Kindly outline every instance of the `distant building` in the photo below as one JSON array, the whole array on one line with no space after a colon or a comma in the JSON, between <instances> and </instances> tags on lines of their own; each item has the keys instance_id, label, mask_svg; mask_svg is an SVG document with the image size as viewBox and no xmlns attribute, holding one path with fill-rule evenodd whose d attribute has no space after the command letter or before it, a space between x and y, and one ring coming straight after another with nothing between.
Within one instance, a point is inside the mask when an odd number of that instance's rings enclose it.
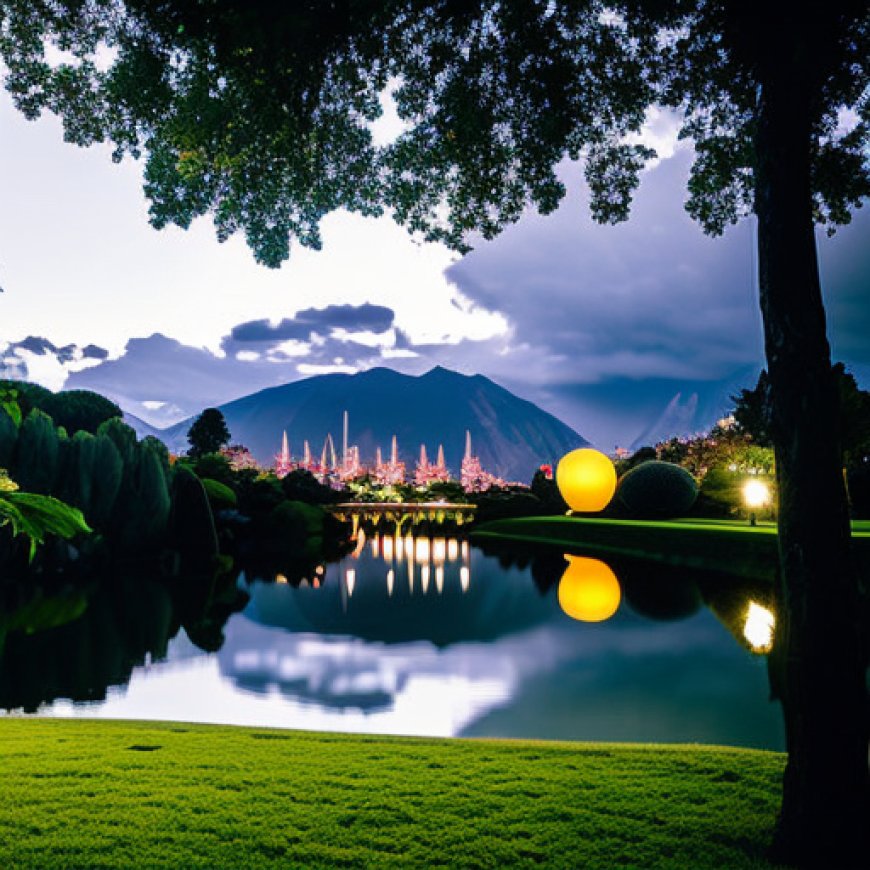
<instances>
[{"instance_id":1,"label":"distant building","mask_svg":"<svg viewBox=\"0 0 870 870\"><path fill-rule=\"evenodd\" d=\"M484 470L478 457L472 453L471 433L467 429L465 452L461 467L461 476L460 481L463 488L467 492L479 492L487 490L494 486L504 486L504 481Z\"/></svg>"},{"instance_id":2,"label":"distant building","mask_svg":"<svg viewBox=\"0 0 870 870\"><path fill-rule=\"evenodd\" d=\"M399 459L397 435L393 435L389 460L384 462L380 446L376 451L373 465L363 465L358 445L348 444L349 422L346 411L343 421L342 455L339 462L331 433L326 436L319 462L313 459L308 441L304 441L303 456L298 462L292 459L288 435L284 430L280 452L276 455L274 469L277 476L281 479L295 469L303 469L315 475L320 481L340 488L345 483L368 474L375 483L382 486L403 484L407 478L406 464ZM472 451L470 431L466 431L465 455L462 461L460 483L467 492L480 492L495 486L504 486L505 482L482 468L479 458ZM425 445L421 445L419 458L414 468L413 483L421 487L437 482L445 482L452 479L446 463L443 445L439 445L435 463L429 461Z\"/></svg>"}]
</instances>

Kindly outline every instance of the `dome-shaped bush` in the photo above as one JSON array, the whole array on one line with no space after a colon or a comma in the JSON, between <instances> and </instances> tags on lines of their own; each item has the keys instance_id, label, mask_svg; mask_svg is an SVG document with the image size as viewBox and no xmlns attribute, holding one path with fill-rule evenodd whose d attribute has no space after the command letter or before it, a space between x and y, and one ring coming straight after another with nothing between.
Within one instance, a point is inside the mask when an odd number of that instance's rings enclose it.
<instances>
[{"instance_id":1,"label":"dome-shaped bush","mask_svg":"<svg viewBox=\"0 0 870 870\"><path fill-rule=\"evenodd\" d=\"M623 506L630 516L638 518L666 518L684 515L690 510L698 495L698 486L691 474L679 466L665 462L653 460L644 462L627 472L620 481L617 494Z\"/></svg>"}]
</instances>

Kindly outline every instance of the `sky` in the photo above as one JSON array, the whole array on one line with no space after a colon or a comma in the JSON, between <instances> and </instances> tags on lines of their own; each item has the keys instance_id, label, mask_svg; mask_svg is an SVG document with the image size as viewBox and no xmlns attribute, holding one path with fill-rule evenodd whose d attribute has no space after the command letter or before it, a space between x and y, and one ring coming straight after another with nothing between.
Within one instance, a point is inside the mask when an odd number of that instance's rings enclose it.
<instances>
[{"instance_id":1,"label":"sky","mask_svg":"<svg viewBox=\"0 0 870 870\"><path fill-rule=\"evenodd\" d=\"M384 365L417 375L438 364L469 374L483 374L556 415L603 449L699 428L724 410L733 391L754 382L763 360L755 278L754 227L749 219L715 239L704 236L682 209L691 145L676 142L676 119L659 111L651 113L643 138L659 149L660 158L644 172L629 222L612 228L591 222L580 166L565 163L559 170L569 192L559 210L545 218L531 211L494 241L473 240L474 250L462 258L438 244L416 242L390 219L334 213L323 221L323 250L292 249L290 261L277 271L258 266L240 236L219 245L209 218L198 219L188 231L150 228L141 187L141 163L112 164L107 146L82 149L63 143L59 121L49 116L32 123L17 114L4 91L0 100L0 373L37 380L52 388L83 386L104 391L153 425L166 425L210 405L305 376ZM819 245L834 358L846 361L866 388L870 371L869 216L863 211L831 240L820 234ZM388 112L375 133L382 139L395 135L399 122Z\"/></svg>"}]
</instances>

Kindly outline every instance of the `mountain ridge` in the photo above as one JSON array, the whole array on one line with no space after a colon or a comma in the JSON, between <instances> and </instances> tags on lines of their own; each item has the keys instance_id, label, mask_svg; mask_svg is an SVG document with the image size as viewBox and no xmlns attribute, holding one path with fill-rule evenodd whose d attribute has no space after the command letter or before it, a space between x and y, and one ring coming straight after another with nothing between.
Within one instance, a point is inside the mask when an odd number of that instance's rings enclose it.
<instances>
[{"instance_id":1,"label":"mountain ridge","mask_svg":"<svg viewBox=\"0 0 870 870\"><path fill-rule=\"evenodd\" d=\"M398 438L400 456L411 475L422 442L433 460L439 445L443 445L447 463L453 474L458 475L464 448L466 430L470 432L474 450L487 470L506 478L527 482L539 464L555 461L567 451L588 444L587 440L553 415L533 403L514 394L484 376L460 374L438 365L420 375L407 375L382 366L354 374L330 373L264 389L218 406L225 417L234 442L245 444L259 461L269 464L280 447L282 434L286 429L294 455L301 456L303 440L308 440L313 453L318 456L328 433L340 451L343 411L348 410L350 427L349 443L359 445L362 462L371 461L378 446L387 456L393 434ZM186 448L186 434L195 416L157 433L175 450Z\"/></svg>"}]
</instances>

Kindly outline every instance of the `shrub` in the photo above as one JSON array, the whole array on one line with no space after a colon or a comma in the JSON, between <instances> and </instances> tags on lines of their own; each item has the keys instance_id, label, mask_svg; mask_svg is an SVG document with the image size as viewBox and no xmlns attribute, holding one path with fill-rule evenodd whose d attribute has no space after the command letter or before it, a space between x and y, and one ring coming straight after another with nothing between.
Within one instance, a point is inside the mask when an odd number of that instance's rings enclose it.
<instances>
[{"instance_id":1,"label":"shrub","mask_svg":"<svg viewBox=\"0 0 870 870\"><path fill-rule=\"evenodd\" d=\"M215 560L219 553L219 544L213 516L203 484L193 472L180 465L175 471L172 490L172 506L169 524L171 543L180 555L182 573L186 575L207 572L213 569Z\"/></svg>"},{"instance_id":2,"label":"shrub","mask_svg":"<svg viewBox=\"0 0 870 870\"><path fill-rule=\"evenodd\" d=\"M218 510L237 507L237 498L235 492L228 486L216 480L209 478L202 478L201 481L204 487L210 503L213 509Z\"/></svg>"},{"instance_id":3,"label":"shrub","mask_svg":"<svg viewBox=\"0 0 870 870\"><path fill-rule=\"evenodd\" d=\"M700 492L705 501L719 508L721 513L727 515L740 508L742 502L740 488L740 482L744 477L721 466L717 466L710 469L704 477L701 483Z\"/></svg>"},{"instance_id":4,"label":"shrub","mask_svg":"<svg viewBox=\"0 0 870 870\"><path fill-rule=\"evenodd\" d=\"M344 496L330 487L319 482L309 471L302 469L295 469L287 474L281 481L281 487L285 498L292 501L298 501L310 504L333 504L341 501Z\"/></svg>"},{"instance_id":5,"label":"shrub","mask_svg":"<svg viewBox=\"0 0 870 870\"><path fill-rule=\"evenodd\" d=\"M6 467L10 466L14 455L18 436L18 427L12 417L7 411L0 407L0 467Z\"/></svg>"},{"instance_id":6,"label":"shrub","mask_svg":"<svg viewBox=\"0 0 870 870\"><path fill-rule=\"evenodd\" d=\"M103 423L110 419L123 417L121 409L113 402L99 394L86 390L70 390L51 394L43 398L39 407L52 418L57 426L65 428L70 435L78 431L84 431L94 434Z\"/></svg>"},{"instance_id":7,"label":"shrub","mask_svg":"<svg viewBox=\"0 0 870 870\"><path fill-rule=\"evenodd\" d=\"M275 477L250 478L239 472L235 490L238 498L239 510L244 514L251 517L263 516L269 513L284 500L284 495L279 481Z\"/></svg>"},{"instance_id":8,"label":"shrub","mask_svg":"<svg viewBox=\"0 0 870 870\"><path fill-rule=\"evenodd\" d=\"M100 529L106 528L113 511L121 485L123 474L123 464L120 454L111 438L101 433L94 438L93 477L91 484L90 500L86 516Z\"/></svg>"},{"instance_id":9,"label":"shrub","mask_svg":"<svg viewBox=\"0 0 870 870\"><path fill-rule=\"evenodd\" d=\"M135 431L118 418L113 418L101 424L97 434L106 436L112 441L118 452L125 469L131 466L135 459L137 448L137 437Z\"/></svg>"},{"instance_id":10,"label":"shrub","mask_svg":"<svg viewBox=\"0 0 870 870\"><path fill-rule=\"evenodd\" d=\"M625 474L620 481L617 492L618 498L629 515L638 518L665 518L683 515L690 510L698 495L698 486L694 479L685 469L669 463L653 460L642 463Z\"/></svg>"},{"instance_id":11,"label":"shrub","mask_svg":"<svg viewBox=\"0 0 870 870\"><path fill-rule=\"evenodd\" d=\"M32 410L21 425L15 460L12 466L13 476L24 491L47 495L51 494L57 478L59 462L59 442L58 433L51 418L42 411Z\"/></svg>"},{"instance_id":12,"label":"shrub","mask_svg":"<svg viewBox=\"0 0 870 870\"><path fill-rule=\"evenodd\" d=\"M164 469L161 452L144 441L140 444L136 494L139 532L136 537L137 542L152 543L160 539L165 533L170 511L170 499L166 473Z\"/></svg>"},{"instance_id":13,"label":"shrub","mask_svg":"<svg viewBox=\"0 0 870 870\"><path fill-rule=\"evenodd\" d=\"M196 458L193 464L193 471L202 479L211 479L232 488L234 484L234 474L229 459L220 453L208 453Z\"/></svg>"},{"instance_id":14,"label":"shrub","mask_svg":"<svg viewBox=\"0 0 870 870\"><path fill-rule=\"evenodd\" d=\"M43 404L52 394L50 390L37 384L23 381L0 379L0 390L15 394L15 398L19 406L23 416L27 416L33 409L41 409Z\"/></svg>"},{"instance_id":15,"label":"shrub","mask_svg":"<svg viewBox=\"0 0 870 870\"><path fill-rule=\"evenodd\" d=\"M857 519L870 519L870 464L866 464L858 468L849 471L848 478L848 484L851 507L853 517Z\"/></svg>"}]
</instances>

